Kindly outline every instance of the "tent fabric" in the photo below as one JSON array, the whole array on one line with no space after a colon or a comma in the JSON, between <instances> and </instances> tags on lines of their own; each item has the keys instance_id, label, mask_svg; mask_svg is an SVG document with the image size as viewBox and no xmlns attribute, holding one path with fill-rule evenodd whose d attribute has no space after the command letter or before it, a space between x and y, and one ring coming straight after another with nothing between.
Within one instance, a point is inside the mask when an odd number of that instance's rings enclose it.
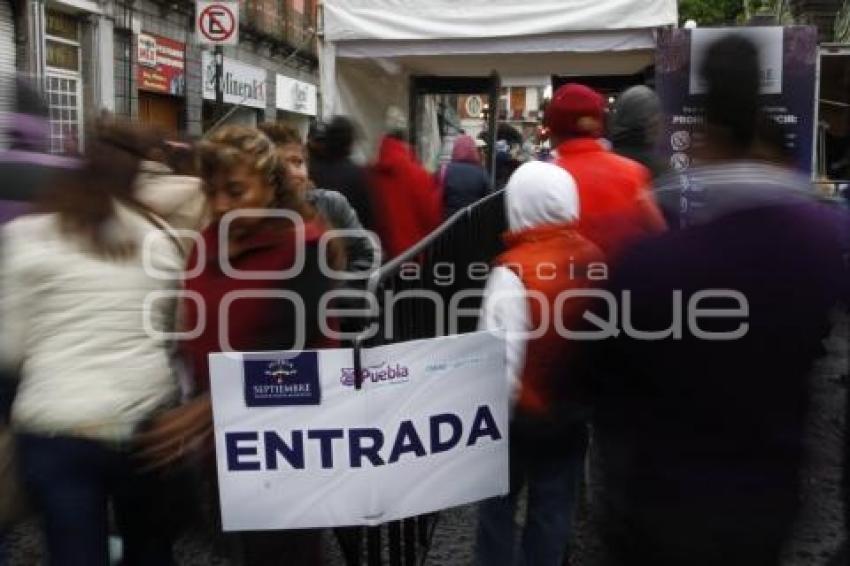
<instances>
[{"instance_id":1,"label":"tent fabric","mask_svg":"<svg viewBox=\"0 0 850 566\"><path fill-rule=\"evenodd\" d=\"M572 75L632 74L651 64L656 43L655 34L659 27L677 25L677 0L463 0L323 0L323 32L320 44L320 70L322 86L322 117L327 120L334 115L348 115L362 128L358 151L364 160L372 155L383 128L383 116L388 106L395 105L407 111L409 79L412 75L489 76L492 71L518 85L526 76L532 85L553 73ZM421 128L419 132L423 136L429 128Z\"/></svg>"},{"instance_id":2,"label":"tent fabric","mask_svg":"<svg viewBox=\"0 0 850 566\"><path fill-rule=\"evenodd\" d=\"M566 32L610 30L644 29L675 25L678 17L677 0L545 0L518 2L514 0L430 0L426 3L419 0L324 0L324 32L326 41L379 40L429 40L451 38L514 37Z\"/></svg>"},{"instance_id":3,"label":"tent fabric","mask_svg":"<svg viewBox=\"0 0 850 566\"><path fill-rule=\"evenodd\" d=\"M624 51L646 49L654 49L656 43L653 29L638 29L634 30L558 33L542 35L505 38L491 38L411 41L407 40L360 40L340 42L337 49L337 56L343 58L379 58L409 56L469 55L504 53L520 54L568 52L581 53L592 53L606 51Z\"/></svg>"}]
</instances>

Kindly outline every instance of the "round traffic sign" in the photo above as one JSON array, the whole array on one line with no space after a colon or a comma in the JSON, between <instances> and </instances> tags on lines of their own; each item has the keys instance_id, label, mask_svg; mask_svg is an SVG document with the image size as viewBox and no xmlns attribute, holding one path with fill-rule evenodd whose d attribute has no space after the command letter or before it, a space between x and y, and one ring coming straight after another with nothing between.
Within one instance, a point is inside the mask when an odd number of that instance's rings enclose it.
<instances>
[{"instance_id":1,"label":"round traffic sign","mask_svg":"<svg viewBox=\"0 0 850 566\"><path fill-rule=\"evenodd\" d=\"M224 4L213 4L206 7L199 15L199 29L206 39L213 42L225 42L232 36L235 31L235 17L230 7Z\"/></svg>"}]
</instances>

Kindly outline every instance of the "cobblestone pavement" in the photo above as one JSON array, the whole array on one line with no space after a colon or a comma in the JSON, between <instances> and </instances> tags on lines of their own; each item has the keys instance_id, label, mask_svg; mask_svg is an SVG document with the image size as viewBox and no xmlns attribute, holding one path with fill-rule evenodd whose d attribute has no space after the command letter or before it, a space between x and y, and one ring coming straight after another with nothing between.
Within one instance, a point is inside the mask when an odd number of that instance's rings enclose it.
<instances>
[{"instance_id":1,"label":"cobblestone pavement","mask_svg":"<svg viewBox=\"0 0 850 566\"><path fill-rule=\"evenodd\" d=\"M795 533L784 554L782 566L827 566L844 540L843 505L840 484L848 363L847 353L849 334L847 316L836 316L837 323L826 344L828 355L816 365L812 375L812 407L807 438L808 457L803 476L802 510ZM476 516L474 505L443 511L437 524L427 564L434 566L467 566L472 564ZM229 566L226 549L215 547L211 533L197 530L183 534L177 545L176 552L181 566ZM604 553L588 519L594 487L591 480L584 499L577 512L575 550L572 566L598 566L604 562ZM16 529L10 537L11 554L8 566L36 566L40 564L40 539L37 527L31 522ZM326 561L329 566L344 566L342 558L332 535L328 532L325 537Z\"/></svg>"}]
</instances>

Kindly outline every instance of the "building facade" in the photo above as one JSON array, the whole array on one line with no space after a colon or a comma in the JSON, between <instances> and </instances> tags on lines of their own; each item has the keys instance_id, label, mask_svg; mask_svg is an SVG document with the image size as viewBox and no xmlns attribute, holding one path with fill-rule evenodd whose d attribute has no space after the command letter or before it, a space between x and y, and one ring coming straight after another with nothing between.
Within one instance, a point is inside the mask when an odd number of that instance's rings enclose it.
<instances>
[{"instance_id":1,"label":"building facade","mask_svg":"<svg viewBox=\"0 0 850 566\"><path fill-rule=\"evenodd\" d=\"M316 119L318 91L318 61L316 57L315 26L316 7L312 0L240 0L240 44L224 48L223 104L217 105L211 47L200 45L195 37L194 2L150 0L0 0L0 77L10 77L15 70L37 78L49 107L51 151L74 152L85 146L85 125L103 114L129 118L176 136L198 137L219 123L256 124L260 122L285 120L305 132L311 120ZM0 110L12 102L7 89L1 89Z\"/></svg>"},{"instance_id":2,"label":"building facade","mask_svg":"<svg viewBox=\"0 0 850 566\"><path fill-rule=\"evenodd\" d=\"M201 119L203 132L218 123L235 123L253 125L262 122L284 121L297 128L305 135L311 121L317 119L318 97L318 60L316 56L316 0L248 0L241 3L240 18L242 24L239 46L224 48L223 78L221 82L223 105L216 104L214 56L211 49L205 48L201 54L200 74L196 76L190 73L189 90L203 93Z\"/></svg>"}]
</instances>

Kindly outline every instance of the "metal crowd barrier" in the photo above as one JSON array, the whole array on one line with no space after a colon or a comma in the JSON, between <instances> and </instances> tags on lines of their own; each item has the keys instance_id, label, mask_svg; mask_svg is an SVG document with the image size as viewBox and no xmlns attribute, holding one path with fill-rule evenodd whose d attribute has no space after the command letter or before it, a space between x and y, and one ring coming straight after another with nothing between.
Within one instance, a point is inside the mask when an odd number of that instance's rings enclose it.
<instances>
[{"instance_id":1,"label":"metal crowd barrier","mask_svg":"<svg viewBox=\"0 0 850 566\"><path fill-rule=\"evenodd\" d=\"M361 348L416 339L429 338L449 333L449 312L452 297L459 291L482 291L487 277L479 269L469 270L472 264L489 264L503 249L501 237L507 227L503 191L498 191L470 206L457 212L425 238L401 255L389 261L371 275L366 288L368 293L376 297L379 308L374 316L364 321L364 328L371 324L377 324L377 334L371 338L366 330L352 343L357 390L361 388L362 373ZM425 563L439 516L434 514L389 523L380 527L340 529L337 533L347 566L359 566L363 559L363 536L365 530L366 546L365 558L368 566L414 566ZM441 298L440 302L418 299L403 299L393 305L391 316L386 316L385 298L411 290L424 291ZM477 318L471 316L459 320L454 330L458 333L473 331L477 325ZM465 309L479 309L480 293L463 301L460 306ZM420 277L412 277L411 269L418 270ZM391 334L386 322L392 325Z\"/></svg>"}]
</instances>

